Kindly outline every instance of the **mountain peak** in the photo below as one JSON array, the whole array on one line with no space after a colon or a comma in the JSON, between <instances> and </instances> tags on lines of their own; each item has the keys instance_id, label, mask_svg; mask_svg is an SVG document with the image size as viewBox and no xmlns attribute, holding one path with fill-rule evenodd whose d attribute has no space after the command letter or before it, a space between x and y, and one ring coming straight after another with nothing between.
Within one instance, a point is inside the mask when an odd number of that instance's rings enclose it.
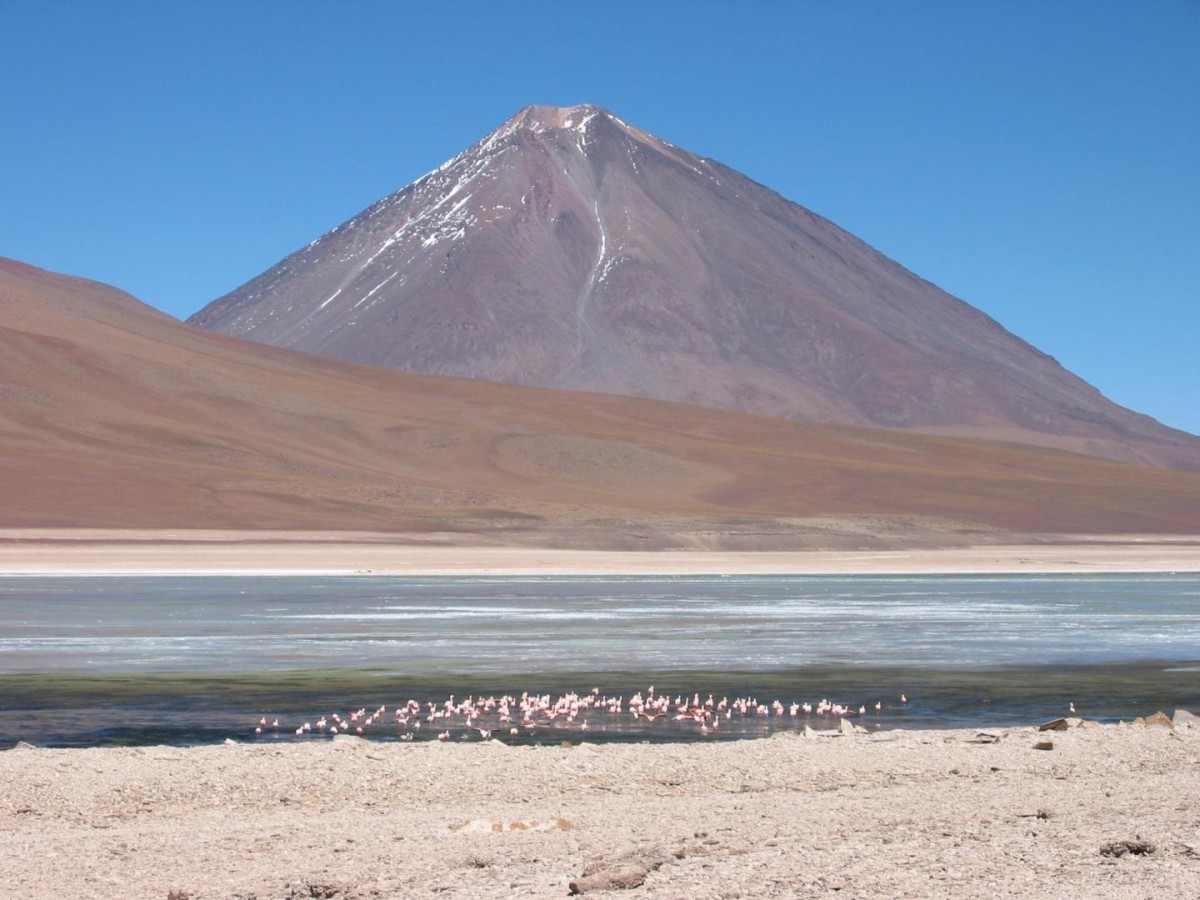
<instances>
[{"instance_id":1,"label":"mountain peak","mask_svg":"<svg viewBox=\"0 0 1200 900\"><path fill-rule=\"evenodd\" d=\"M520 131L542 134L553 132L573 132L578 138L593 133L597 123L603 123L616 129L616 133L622 133L636 140L663 150L672 150L674 146L630 124L602 106L587 103L564 107L557 107L549 105L531 105L525 107L487 138L485 142Z\"/></svg>"},{"instance_id":2,"label":"mountain peak","mask_svg":"<svg viewBox=\"0 0 1200 900\"><path fill-rule=\"evenodd\" d=\"M537 132L549 130L584 128L589 120L597 116L602 116L612 119L616 118L602 107L587 103L566 107L558 107L547 105L532 105L524 107L509 121L517 126Z\"/></svg>"}]
</instances>

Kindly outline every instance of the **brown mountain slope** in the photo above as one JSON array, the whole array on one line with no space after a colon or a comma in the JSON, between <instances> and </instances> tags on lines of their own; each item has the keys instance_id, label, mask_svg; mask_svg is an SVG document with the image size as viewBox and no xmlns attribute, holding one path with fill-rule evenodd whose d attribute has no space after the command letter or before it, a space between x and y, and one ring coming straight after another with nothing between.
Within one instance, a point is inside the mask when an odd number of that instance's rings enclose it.
<instances>
[{"instance_id":1,"label":"brown mountain slope","mask_svg":"<svg viewBox=\"0 0 1200 900\"><path fill-rule=\"evenodd\" d=\"M775 546L854 542L883 528L889 540L957 540L963 531L1200 532L1200 475L1120 464L1052 451L891 431L816 425L616 396L560 392L403 374L265 347L187 327L106 286L0 260L0 526L47 526L300 528L470 532L541 544Z\"/></svg>"},{"instance_id":2,"label":"brown mountain slope","mask_svg":"<svg viewBox=\"0 0 1200 900\"><path fill-rule=\"evenodd\" d=\"M566 108L530 107L444 166L374 205L191 318L202 327L275 345L422 373L657 398L811 421L903 428L1014 440L1150 464L1200 469L1200 440L1118 406L990 318L902 268L840 228L722 165L669 144L593 106Z\"/></svg>"}]
</instances>

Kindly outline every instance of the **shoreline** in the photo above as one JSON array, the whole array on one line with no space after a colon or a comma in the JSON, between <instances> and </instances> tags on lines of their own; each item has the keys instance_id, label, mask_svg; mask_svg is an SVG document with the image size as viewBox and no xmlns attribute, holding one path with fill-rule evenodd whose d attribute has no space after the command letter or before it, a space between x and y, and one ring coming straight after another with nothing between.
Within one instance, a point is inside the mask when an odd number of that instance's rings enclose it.
<instances>
[{"instance_id":1,"label":"shoreline","mask_svg":"<svg viewBox=\"0 0 1200 900\"><path fill-rule=\"evenodd\" d=\"M444 536L361 533L63 529L0 529L0 576L402 576L425 577L679 575L774 575L1103 574L1143 574L1200 573L1200 536L1161 535L1046 536L1024 543L999 543L968 546L854 550L730 551L700 549L619 551L487 545Z\"/></svg>"},{"instance_id":2,"label":"shoreline","mask_svg":"<svg viewBox=\"0 0 1200 900\"><path fill-rule=\"evenodd\" d=\"M292 746L228 745L49 750L21 748L0 753L0 874L12 894L33 900L106 896L185 897L332 897L347 900L415 896L607 897L635 887L639 897L720 900L761 896L882 898L902 896L973 898L1018 897L1193 896L1200 893L1200 842L1191 798L1200 792L1200 730L1182 720L1165 724L1102 725L1085 722L1066 730L1042 732L1033 727L777 735L759 740L688 744L574 744L532 747L485 743L386 744L352 738Z\"/></svg>"}]
</instances>

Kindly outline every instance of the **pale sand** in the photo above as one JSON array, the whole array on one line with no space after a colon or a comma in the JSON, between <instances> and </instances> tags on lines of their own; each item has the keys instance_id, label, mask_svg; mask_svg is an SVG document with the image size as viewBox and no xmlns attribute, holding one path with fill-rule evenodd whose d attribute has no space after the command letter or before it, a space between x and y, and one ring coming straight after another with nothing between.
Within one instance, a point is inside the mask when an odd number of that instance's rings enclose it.
<instances>
[{"instance_id":1,"label":"pale sand","mask_svg":"<svg viewBox=\"0 0 1200 900\"><path fill-rule=\"evenodd\" d=\"M1093 898L1200 897L1200 730L1136 725L1087 726L1041 734L1032 728L996 729L990 744L971 730L804 736L790 734L752 741L697 745L590 745L516 748L498 744L374 743L351 739L304 744L71 750L10 750L0 755L0 878L6 896L26 898L249 898L566 897L572 881L595 897L718 898L748 897ZM1102 848L1126 840L1145 852L1108 857ZM1054 749L1033 749L1048 738Z\"/></svg>"},{"instance_id":2,"label":"pale sand","mask_svg":"<svg viewBox=\"0 0 1200 900\"><path fill-rule=\"evenodd\" d=\"M378 574L407 575L648 574L827 574L1200 572L1200 536L1049 536L1037 542L960 547L857 551L719 552L700 550L622 552L463 544L460 535L401 535L362 533L21 529L0 529L0 574Z\"/></svg>"}]
</instances>

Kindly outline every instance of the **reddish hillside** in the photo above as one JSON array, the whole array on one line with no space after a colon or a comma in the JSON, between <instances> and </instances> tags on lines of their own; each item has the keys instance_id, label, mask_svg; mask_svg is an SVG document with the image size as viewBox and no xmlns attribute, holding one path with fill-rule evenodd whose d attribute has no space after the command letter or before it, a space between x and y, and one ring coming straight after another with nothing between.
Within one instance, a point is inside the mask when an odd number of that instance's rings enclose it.
<instances>
[{"instance_id":1,"label":"reddish hillside","mask_svg":"<svg viewBox=\"0 0 1200 900\"><path fill-rule=\"evenodd\" d=\"M661 402L408 375L266 347L184 326L112 288L0 260L0 525L301 528L460 532L549 545L753 547L956 541L998 529L1022 532L1200 532L1200 475L1134 466L1025 447L864 428L820 426Z\"/></svg>"}]
</instances>

